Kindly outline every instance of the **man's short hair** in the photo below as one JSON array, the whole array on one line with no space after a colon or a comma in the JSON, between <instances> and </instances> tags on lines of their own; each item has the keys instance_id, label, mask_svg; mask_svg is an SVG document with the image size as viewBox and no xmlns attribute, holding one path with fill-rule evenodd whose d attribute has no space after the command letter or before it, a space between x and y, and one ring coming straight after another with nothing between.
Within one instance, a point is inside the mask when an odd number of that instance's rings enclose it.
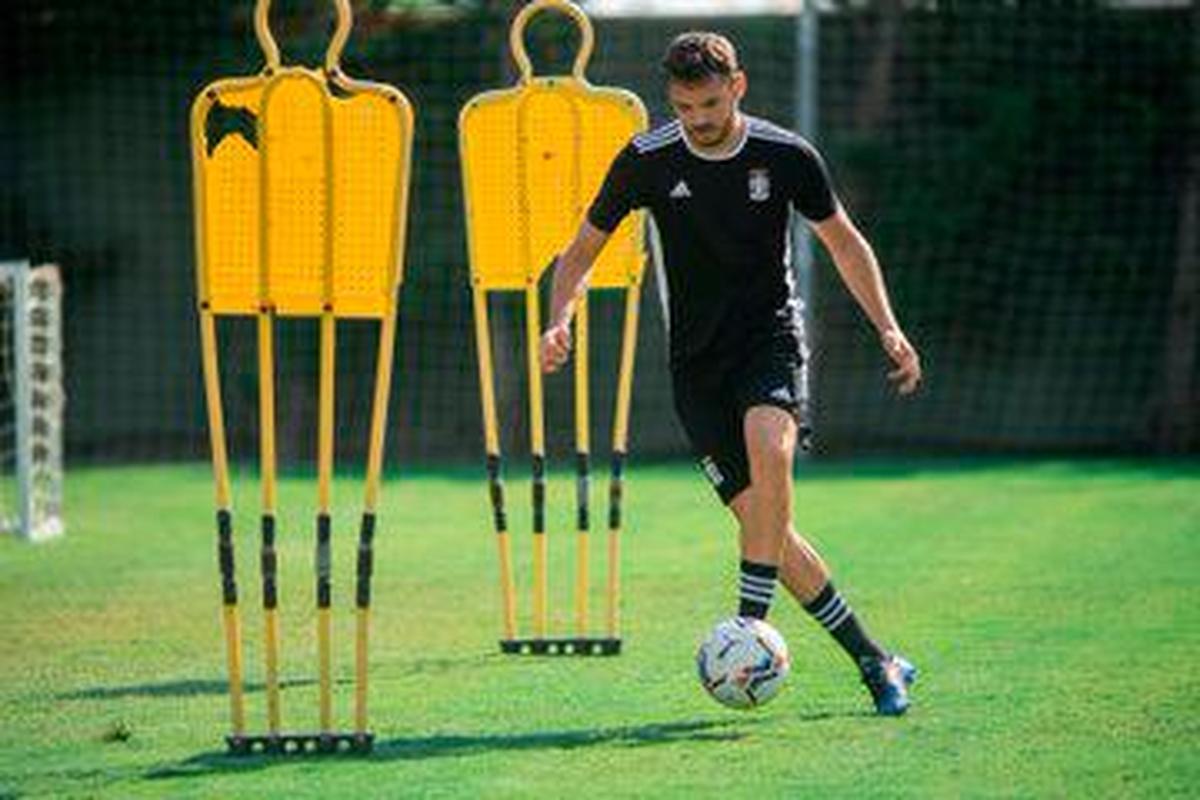
<instances>
[{"instance_id":1,"label":"man's short hair","mask_svg":"<svg viewBox=\"0 0 1200 800\"><path fill-rule=\"evenodd\" d=\"M668 80L690 83L705 80L712 76L728 78L739 71L736 49L727 37L717 33L702 31L689 31L676 36L669 45L660 64Z\"/></svg>"}]
</instances>

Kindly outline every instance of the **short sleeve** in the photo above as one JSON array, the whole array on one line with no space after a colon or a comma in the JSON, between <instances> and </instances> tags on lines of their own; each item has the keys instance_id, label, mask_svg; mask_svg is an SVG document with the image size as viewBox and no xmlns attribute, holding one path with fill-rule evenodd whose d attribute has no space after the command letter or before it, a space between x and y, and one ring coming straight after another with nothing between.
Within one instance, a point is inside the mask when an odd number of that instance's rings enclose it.
<instances>
[{"instance_id":1,"label":"short sleeve","mask_svg":"<svg viewBox=\"0 0 1200 800\"><path fill-rule=\"evenodd\" d=\"M641 205L640 174L638 167L638 153L630 143L614 159L602 185L587 214L588 221L599 230L611 233L631 210Z\"/></svg>"},{"instance_id":2,"label":"short sleeve","mask_svg":"<svg viewBox=\"0 0 1200 800\"><path fill-rule=\"evenodd\" d=\"M796 211L810 221L817 222L823 221L834 214L837 208L837 201L825 163L818 152L808 142L800 141L795 150L795 183L793 189L792 201Z\"/></svg>"}]
</instances>

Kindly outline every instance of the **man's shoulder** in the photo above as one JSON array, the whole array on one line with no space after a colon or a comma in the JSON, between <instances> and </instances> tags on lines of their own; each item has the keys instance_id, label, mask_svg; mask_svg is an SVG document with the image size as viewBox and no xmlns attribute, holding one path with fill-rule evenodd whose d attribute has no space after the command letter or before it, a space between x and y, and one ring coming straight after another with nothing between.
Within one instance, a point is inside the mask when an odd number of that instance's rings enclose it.
<instances>
[{"instance_id":1,"label":"man's shoulder","mask_svg":"<svg viewBox=\"0 0 1200 800\"><path fill-rule=\"evenodd\" d=\"M762 118L746 115L747 127L747 135L749 139L795 149L812 150L812 146L804 137L789 129Z\"/></svg>"},{"instance_id":2,"label":"man's shoulder","mask_svg":"<svg viewBox=\"0 0 1200 800\"><path fill-rule=\"evenodd\" d=\"M682 141L683 129L680 121L676 119L634 136L629 143L629 148L635 155L643 156L662 151Z\"/></svg>"}]
</instances>

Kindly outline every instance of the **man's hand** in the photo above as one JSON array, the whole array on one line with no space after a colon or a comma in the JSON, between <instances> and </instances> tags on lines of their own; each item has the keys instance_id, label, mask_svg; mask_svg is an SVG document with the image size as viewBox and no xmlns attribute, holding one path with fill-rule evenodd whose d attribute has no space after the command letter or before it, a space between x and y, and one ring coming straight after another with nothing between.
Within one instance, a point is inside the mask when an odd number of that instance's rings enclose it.
<instances>
[{"instance_id":1,"label":"man's hand","mask_svg":"<svg viewBox=\"0 0 1200 800\"><path fill-rule=\"evenodd\" d=\"M889 358L896 364L896 368L887 374L889 379L896 384L898 393L902 395L911 394L917 387L922 377L922 373L919 355L901 330L893 328L885 331L881 334L881 343Z\"/></svg>"},{"instance_id":2,"label":"man's hand","mask_svg":"<svg viewBox=\"0 0 1200 800\"><path fill-rule=\"evenodd\" d=\"M571 335L569 323L550 326L542 335L540 345L540 353L541 365L544 372L549 373L554 372L566 362L571 350Z\"/></svg>"}]
</instances>

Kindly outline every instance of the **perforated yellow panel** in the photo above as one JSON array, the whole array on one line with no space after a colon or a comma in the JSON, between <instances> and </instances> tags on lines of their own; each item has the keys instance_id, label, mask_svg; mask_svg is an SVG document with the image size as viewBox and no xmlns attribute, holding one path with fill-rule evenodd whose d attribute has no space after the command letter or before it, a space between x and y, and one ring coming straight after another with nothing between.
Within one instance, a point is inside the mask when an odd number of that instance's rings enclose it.
<instances>
[{"instance_id":1,"label":"perforated yellow panel","mask_svg":"<svg viewBox=\"0 0 1200 800\"><path fill-rule=\"evenodd\" d=\"M412 124L397 114L398 96L364 92L344 99L338 98L333 101L333 121L335 148L334 215L334 292L339 315L363 316L376 313L383 304L394 299L397 285L402 281L403 251L398 236L401 227L397 217L406 214L406 209L397 209L397 195L404 193L408 182L407 156L401 161L398 154L409 149Z\"/></svg>"},{"instance_id":2,"label":"perforated yellow panel","mask_svg":"<svg viewBox=\"0 0 1200 800\"><path fill-rule=\"evenodd\" d=\"M258 136L256 118L265 81L249 80L213 85L198 103L193 113L193 152L197 197L195 234L202 254L199 260L200 298L223 313L254 313L260 304L261 202Z\"/></svg>"},{"instance_id":3,"label":"perforated yellow panel","mask_svg":"<svg viewBox=\"0 0 1200 800\"><path fill-rule=\"evenodd\" d=\"M466 104L460 117L460 151L462 157L472 275L474 281L486 289L520 289L533 282L570 241L615 156L634 134L646 128L646 113L638 97L623 90L594 87L574 77L535 78L515 88L481 94ZM590 283L593 288L626 287L639 281L644 261L642 213L634 213L617 228L594 268Z\"/></svg>"},{"instance_id":4,"label":"perforated yellow panel","mask_svg":"<svg viewBox=\"0 0 1200 800\"><path fill-rule=\"evenodd\" d=\"M321 82L304 73L280 76L267 86L260 110L261 156L264 162L264 228L266 296L279 314L320 314L326 294L332 294L325 284L333 272L325 267L332 262L332 209L331 192L334 172L331 111Z\"/></svg>"},{"instance_id":5,"label":"perforated yellow panel","mask_svg":"<svg viewBox=\"0 0 1200 800\"><path fill-rule=\"evenodd\" d=\"M403 224L406 215L409 155L412 135L412 110L402 94L388 86L339 78L327 79L325 72L303 68L284 68L256 78L217 82L204 92L193 107L192 140L197 199L200 298L217 314L253 314L265 305L284 315L318 315L328 302L338 317L383 317L392 306L402 276Z\"/></svg>"}]
</instances>

